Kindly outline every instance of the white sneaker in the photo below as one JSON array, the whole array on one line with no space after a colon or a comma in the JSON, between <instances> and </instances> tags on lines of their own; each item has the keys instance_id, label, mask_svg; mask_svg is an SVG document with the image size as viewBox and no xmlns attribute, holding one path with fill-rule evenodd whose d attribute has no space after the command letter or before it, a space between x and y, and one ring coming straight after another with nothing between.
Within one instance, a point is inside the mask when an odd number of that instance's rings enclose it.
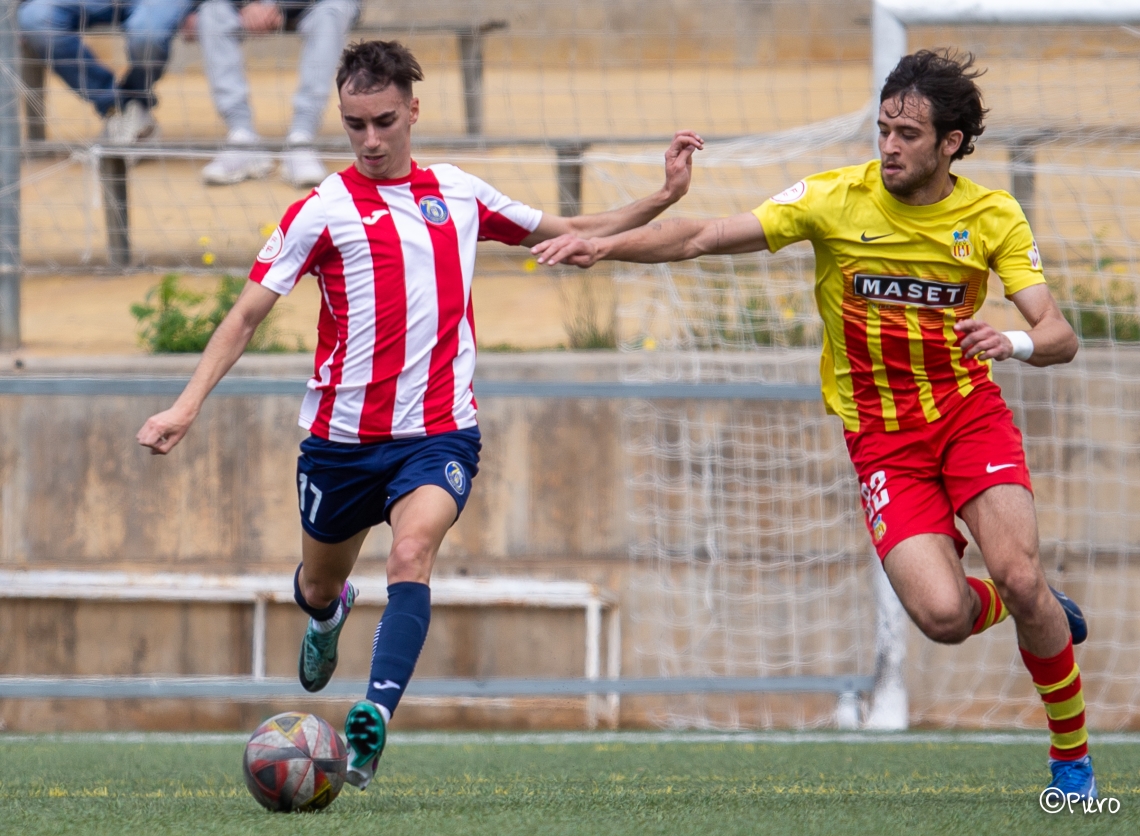
<instances>
[{"instance_id":1,"label":"white sneaker","mask_svg":"<svg viewBox=\"0 0 1140 836\"><path fill-rule=\"evenodd\" d=\"M309 147L294 147L286 149L282 161L280 170L281 178L291 185L298 188L312 188L323 182L327 175L326 170L314 150Z\"/></svg>"},{"instance_id":2,"label":"white sneaker","mask_svg":"<svg viewBox=\"0 0 1140 836\"><path fill-rule=\"evenodd\" d=\"M156 133L157 124L150 110L137 100L129 100L121 111L115 111L105 118L102 138L111 145L131 145Z\"/></svg>"},{"instance_id":3,"label":"white sneaker","mask_svg":"<svg viewBox=\"0 0 1140 836\"><path fill-rule=\"evenodd\" d=\"M202 181L208 185L228 185L235 184L247 179L260 179L265 177L273 170L273 161L269 154L257 147L261 139L254 133L245 129L232 130L227 138L227 146L209 163L201 170Z\"/></svg>"}]
</instances>

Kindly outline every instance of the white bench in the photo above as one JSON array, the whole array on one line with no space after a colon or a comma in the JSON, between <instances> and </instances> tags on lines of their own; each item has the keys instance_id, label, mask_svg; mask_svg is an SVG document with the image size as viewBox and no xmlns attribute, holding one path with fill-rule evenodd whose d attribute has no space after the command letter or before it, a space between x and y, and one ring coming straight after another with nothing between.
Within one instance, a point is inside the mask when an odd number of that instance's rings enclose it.
<instances>
[{"instance_id":1,"label":"white bench","mask_svg":"<svg viewBox=\"0 0 1140 836\"><path fill-rule=\"evenodd\" d=\"M42 677L0 676L0 698L185 696L251 699L303 695L294 679L266 678L266 604L293 602L293 580L291 574L214 576L189 574L63 571L0 571L0 599L232 603L249 604L253 607L252 668L249 677ZM586 696L587 726L596 727L601 710L600 686L587 685L601 680L603 620L607 617L606 678L615 681L620 675L620 614L614 594L592 583L503 577L491 578L437 578L431 583L433 606L511 607L582 610L585 617L585 683L568 680L550 680L542 694L551 692L550 683L563 683L555 692ZM413 680L412 695L436 697L501 696L528 693L527 680L429 680ZM369 605L386 603L386 578L373 576L353 576L353 582ZM327 689L327 696L340 697L359 693L362 684L353 682ZM609 723L616 724L619 697L614 693L606 696Z\"/></svg>"}]
</instances>

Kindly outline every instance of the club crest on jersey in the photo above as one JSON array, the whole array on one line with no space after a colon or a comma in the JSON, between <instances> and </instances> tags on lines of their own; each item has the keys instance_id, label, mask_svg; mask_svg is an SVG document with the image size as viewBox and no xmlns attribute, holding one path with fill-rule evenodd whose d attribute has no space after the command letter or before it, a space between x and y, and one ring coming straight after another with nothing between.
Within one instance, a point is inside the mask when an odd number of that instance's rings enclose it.
<instances>
[{"instance_id":1,"label":"club crest on jersey","mask_svg":"<svg viewBox=\"0 0 1140 836\"><path fill-rule=\"evenodd\" d=\"M445 474L449 483L457 493L462 496L464 494L466 486L466 475L462 466L457 461L451 461L445 467Z\"/></svg>"},{"instance_id":2,"label":"club crest on jersey","mask_svg":"<svg viewBox=\"0 0 1140 836\"><path fill-rule=\"evenodd\" d=\"M440 225L446 223L450 216L448 208L442 199L436 196L429 195L420 199L418 203L418 207L425 220L435 225Z\"/></svg>"},{"instance_id":3,"label":"club crest on jersey","mask_svg":"<svg viewBox=\"0 0 1140 836\"><path fill-rule=\"evenodd\" d=\"M283 236L279 226L273 232L260 251L257 256L257 260L264 263L269 263L276 259L283 249Z\"/></svg>"},{"instance_id":4,"label":"club crest on jersey","mask_svg":"<svg viewBox=\"0 0 1140 836\"><path fill-rule=\"evenodd\" d=\"M940 282L905 276L887 276L857 273L853 278L853 290L856 295L874 302L889 304L941 309L957 307L965 302L967 285Z\"/></svg>"},{"instance_id":5,"label":"club crest on jersey","mask_svg":"<svg viewBox=\"0 0 1140 836\"><path fill-rule=\"evenodd\" d=\"M951 250L953 257L960 259L967 259L971 254L972 250L968 230L954 231L953 236L954 241Z\"/></svg>"},{"instance_id":6,"label":"club crest on jersey","mask_svg":"<svg viewBox=\"0 0 1140 836\"><path fill-rule=\"evenodd\" d=\"M788 204L796 202L806 194L807 188L806 181L801 180L792 186L779 193L771 198L774 203L783 204Z\"/></svg>"}]
</instances>

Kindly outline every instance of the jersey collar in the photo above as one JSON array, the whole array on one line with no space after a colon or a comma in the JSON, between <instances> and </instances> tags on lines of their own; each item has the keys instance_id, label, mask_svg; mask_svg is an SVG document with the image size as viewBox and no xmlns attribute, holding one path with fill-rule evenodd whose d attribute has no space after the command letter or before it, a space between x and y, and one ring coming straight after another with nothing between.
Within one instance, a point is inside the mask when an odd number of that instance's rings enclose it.
<instances>
[{"instance_id":1,"label":"jersey collar","mask_svg":"<svg viewBox=\"0 0 1140 836\"><path fill-rule=\"evenodd\" d=\"M350 178L361 184L374 187L403 185L412 181L420 171L416 161L412 158L410 172L406 176L392 179L373 179L361 173L353 163L345 170L341 172L342 176Z\"/></svg>"},{"instance_id":2,"label":"jersey collar","mask_svg":"<svg viewBox=\"0 0 1140 836\"><path fill-rule=\"evenodd\" d=\"M874 161L871 168L874 181L875 194L885 209L896 214L912 217L926 217L940 214L949 209L955 208L962 202L965 189L963 178L959 175L955 175L955 183L952 192L946 197L936 203L924 205L914 205L903 203L893 196L882 183L880 161Z\"/></svg>"}]
</instances>

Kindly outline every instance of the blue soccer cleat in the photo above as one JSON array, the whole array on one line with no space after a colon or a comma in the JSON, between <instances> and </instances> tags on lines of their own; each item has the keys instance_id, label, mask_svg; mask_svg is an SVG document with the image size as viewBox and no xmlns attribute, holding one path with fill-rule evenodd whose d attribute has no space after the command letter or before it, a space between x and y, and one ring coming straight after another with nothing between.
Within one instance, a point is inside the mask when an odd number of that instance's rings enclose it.
<instances>
[{"instance_id":1,"label":"blue soccer cleat","mask_svg":"<svg viewBox=\"0 0 1140 836\"><path fill-rule=\"evenodd\" d=\"M1048 788L1065 794L1066 798L1071 794L1076 794L1082 800L1096 800L1098 796L1097 785L1090 757L1086 754L1083 758L1073 761L1050 759L1049 763L1053 778Z\"/></svg>"},{"instance_id":2,"label":"blue soccer cleat","mask_svg":"<svg viewBox=\"0 0 1140 836\"><path fill-rule=\"evenodd\" d=\"M1050 586L1050 590L1062 607L1068 622L1072 638L1072 644L1077 645L1082 643L1087 639L1088 633L1087 623L1079 606L1062 592Z\"/></svg>"},{"instance_id":3,"label":"blue soccer cleat","mask_svg":"<svg viewBox=\"0 0 1140 836\"><path fill-rule=\"evenodd\" d=\"M353 705L349 711L345 723L345 734L348 745L348 762L345 780L363 791L368 785L374 774L386 741L386 724L382 713L376 704L368 700L363 700Z\"/></svg>"},{"instance_id":4,"label":"blue soccer cleat","mask_svg":"<svg viewBox=\"0 0 1140 836\"><path fill-rule=\"evenodd\" d=\"M340 622L329 632L321 632L315 629L311 620L301 643L298 669L300 682L305 690L312 692L320 691L328 684L336 668L338 660L337 647L339 637L355 600L356 590L350 583L346 583L341 593L342 615Z\"/></svg>"}]
</instances>

